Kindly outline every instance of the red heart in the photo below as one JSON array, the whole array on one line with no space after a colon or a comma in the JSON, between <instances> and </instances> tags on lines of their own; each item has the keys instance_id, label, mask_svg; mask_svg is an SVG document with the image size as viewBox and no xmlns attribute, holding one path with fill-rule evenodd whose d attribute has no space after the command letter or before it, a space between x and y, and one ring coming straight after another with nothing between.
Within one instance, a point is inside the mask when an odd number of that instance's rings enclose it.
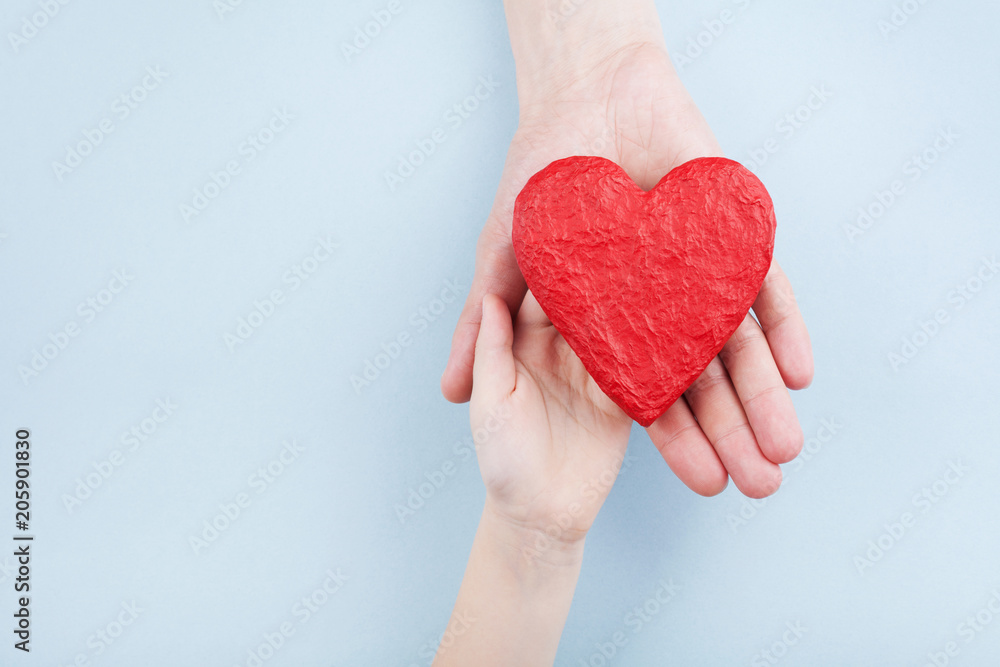
<instances>
[{"instance_id":1,"label":"red heart","mask_svg":"<svg viewBox=\"0 0 1000 667\"><path fill-rule=\"evenodd\" d=\"M771 200L763 184L739 163L723 158L698 158L673 169L648 193L639 188L618 165L601 157L575 157L558 160L533 176L516 199L512 236L517 262L534 297L603 391L640 425L648 426L674 403L718 353L748 313L770 266L776 224Z\"/></svg>"}]
</instances>

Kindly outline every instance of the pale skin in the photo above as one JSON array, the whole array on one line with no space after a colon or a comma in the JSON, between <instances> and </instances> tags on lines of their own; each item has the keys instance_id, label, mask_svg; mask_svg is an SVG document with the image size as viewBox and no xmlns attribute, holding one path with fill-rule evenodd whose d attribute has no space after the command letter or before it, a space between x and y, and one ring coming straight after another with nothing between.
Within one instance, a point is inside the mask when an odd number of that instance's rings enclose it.
<instances>
[{"instance_id":1,"label":"pale skin","mask_svg":"<svg viewBox=\"0 0 1000 667\"><path fill-rule=\"evenodd\" d=\"M450 358L441 382L443 395L454 403L469 400L473 431L490 427L489 437L476 449L488 496L450 626L434 665L551 665L576 584L585 537L611 486L598 480L614 479L627 445L631 420L602 393L529 293L515 261L510 237L514 200L528 178L554 160L572 155L598 155L616 161L645 190L673 168L695 157L723 155L720 146L669 62L655 5L648 0L575 0L573 14L556 19L560 1L506 0L505 8L517 73L520 117L492 210L479 240L473 284L454 334ZM681 398L646 431L672 471L692 490L705 496L720 493L731 479L743 494L758 499L774 493L782 481L779 465L796 457L804 440L788 390L804 388L812 381L813 360L807 331L785 273L774 261L752 309L724 348Z\"/></svg>"},{"instance_id":2,"label":"pale skin","mask_svg":"<svg viewBox=\"0 0 1000 667\"><path fill-rule=\"evenodd\" d=\"M655 5L648 0L577 0L577 11L567 18L552 20L559 3L554 0L508 0L505 5L516 67L520 112L519 127L511 144L494 205L479 240L474 281L454 334L451 354L440 384L445 397L455 403L468 400L472 392L474 348L481 317L481 300L487 292L500 295L515 314L527 290L510 246L513 202L528 178L554 160L576 154L596 154L619 163L641 187L648 189L673 168L694 157L723 155L718 143L669 62ZM809 336L785 274L775 261L752 308L757 319L748 316L718 357L675 405L647 430L651 439L676 475L695 492L710 496L722 491L731 477L741 492L756 499L772 494L781 483L779 464L793 459L801 448L803 437L787 389L803 389L812 381L813 365Z\"/></svg>"},{"instance_id":3,"label":"pale skin","mask_svg":"<svg viewBox=\"0 0 1000 667\"><path fill-rule=\"evenodd\" d=\"M477 445L478 460L487 491L487 499L449 627L450 635L440 646L434 667L479 665L552 665L582 562L584 540L614 480L627 448L632 420L601 391L529 292L513 326L507 305L497 295L488 294L482 305L483 316L475 352L474 387L470 408L473 431L489 428L492 432Z\"/></svg>"}]
</instances>

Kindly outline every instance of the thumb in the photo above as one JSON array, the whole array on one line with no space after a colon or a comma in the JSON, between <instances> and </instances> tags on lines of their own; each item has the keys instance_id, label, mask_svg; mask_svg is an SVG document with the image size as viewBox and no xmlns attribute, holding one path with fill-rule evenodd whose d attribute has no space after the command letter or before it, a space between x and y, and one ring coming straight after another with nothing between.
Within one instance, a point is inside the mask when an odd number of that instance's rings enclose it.
<instances>
[{"instance_id":1,"label":"thumb","mask_svg":"<svg viewBox=\"0 0 1000 667\"><path fill-rule=\"evenodd\" d=\"M516 373L512 348L513 342L513 328L510 313L506 303L498 296L493 294L486 294L482 303L482 319L476 342L473 372L473 401L485 400L489 403L501 402L514 390Z\"/></svg>"},{"instance_id":2,"label":"thumb","mask_svg":"<svg viewBox=\"0 0 1000 667\"><path fill-rule=\"evenodd\" d=\"M449 359L441 380L441 392L447 400L457 403L469 400L472 389L475 348L482 318L482 304L485 295L489 293L497 295L505 302L510 313L517 313L527 288L519 270L511 243L509 231L495 231L503 228L498 223L488 223L480 239L477 253L476 270L468 296L454 331Z\"/></svg>"}]
</instances>

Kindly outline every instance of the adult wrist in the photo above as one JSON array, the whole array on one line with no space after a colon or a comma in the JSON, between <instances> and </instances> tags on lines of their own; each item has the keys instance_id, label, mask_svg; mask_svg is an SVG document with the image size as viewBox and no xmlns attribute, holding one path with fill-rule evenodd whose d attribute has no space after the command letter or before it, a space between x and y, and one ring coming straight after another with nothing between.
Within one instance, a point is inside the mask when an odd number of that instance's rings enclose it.
<instances>
[{"instance_id":1,"label":"adult wrist","mask_svg":"<svg viewBox=\"0 0 1000 667\"><path fill-rule=\"evenodd\" d=\"M655 4L649 0L505 0L505 10L516 67L518 94L522 109L546 102L563 94L571 94L575 88L591 84L614 66L617 60L635 49L653 47L667 53Z\"/></svg>"}]
</instances>

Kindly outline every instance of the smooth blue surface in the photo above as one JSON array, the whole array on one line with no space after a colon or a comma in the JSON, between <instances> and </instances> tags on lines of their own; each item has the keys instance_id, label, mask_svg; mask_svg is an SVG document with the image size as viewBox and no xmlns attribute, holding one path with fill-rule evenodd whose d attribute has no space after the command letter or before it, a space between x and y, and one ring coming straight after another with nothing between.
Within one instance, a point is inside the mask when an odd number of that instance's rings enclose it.
<instances>
[{"instance_id":1,"label":"smooth blue surface","mask_svg":"<svg viewBox=\"0 0 1000 667\"><path fill-rule=\"evenodd\" d=\"M32 653L12 650L13 556L0 559L1 664L70 665L81 654L94 665L239 665L286 621L295 631L264 665L424 665L450 614L482 503L482 484L468 444L467 407L445 403L437 385L472 271L475 242L491 205L518 110L501 3L401 2L403 10L350 62L341 48L384 2L245 2L220 18L210 1L69 3L16 49L9 37L40 4L16 0L0 16L0 274L3 335L0 352L0 514L12 535L14 430L26 426L32 432ZM791 277L812 334L818 372L813 387L794 396L808 445L777 496L754 508L732 487L712 500L696 497L675 479L640 428L634 431L629 464L594 527L557 664L601 666L600 647L620 631L627 640L608 665L766 665L760 651L789 638L781 665L922 665L954 640L953 665L994 665L1000 652L1000 616L973 632L966 623L1000 590L998 344L1000 279L974 280L1000 246L997 212L998 5L988 2L928 0L898 30L882 34L894 2L661 2L666 38L689 88L730 156L750 165L770 138L770 158L755 170L773 193L779 220L776 254ZM440 126L446 138L412 176L391 190L383 174ZM61 181L51 166L106 118L115 129ZM186 222L179 209L233 159L240 170L202 212ZM350 380L403 332L412 340L371 385L356 393ZM851 236L847 227L898 178L906 189L863 234ZM242 492L250 501L213 542L196 552L190 541ZM275 289L284 299L244 343L227 345L226 338ZM497 90L459 125L445 112L474 92L482 76L497 81ZM736 17L687 64L678 57L725 8ZM80 329L36 376L20 371L72 322ZM126 118L114 100L142 83L148 66L164 73ZM292 115L253 161L244 142L270 123L276 110ZM79 504L66 502L117 449L120 464ZM925 172L906 165L949 129L957 137ZM421 508L401 522L397 508L427 480L444 478ZM638 626L630 611L654 599L663 579L680 590ZM348 579L306 616L299 600L321 589L329 570ZM97 637L133 601L142 611L109 646ZM293 440L302 450L268 483L258 474ZM918 498L954 466L958 469L934 503ZM858 561L880 539L890 549L868 568ZM452 281L461 297L425 318ZM890 358L916 337L916 355L900 366ZM167 399L176 406L162 424L145 420ZM129 283L115 295L101 293L122 269ZM919 332L939 310L947 320L924 339ZM340 245L313 265L318 238ZM905 511L914 518L898 540L890 534ZM780 119L798 111L805 120L790 132ZM136 446L123 433L157 428ZM112 296L100 313L79 304ZM294 266L315 269L295 287Z\"/></svg>"}]
</instances>

